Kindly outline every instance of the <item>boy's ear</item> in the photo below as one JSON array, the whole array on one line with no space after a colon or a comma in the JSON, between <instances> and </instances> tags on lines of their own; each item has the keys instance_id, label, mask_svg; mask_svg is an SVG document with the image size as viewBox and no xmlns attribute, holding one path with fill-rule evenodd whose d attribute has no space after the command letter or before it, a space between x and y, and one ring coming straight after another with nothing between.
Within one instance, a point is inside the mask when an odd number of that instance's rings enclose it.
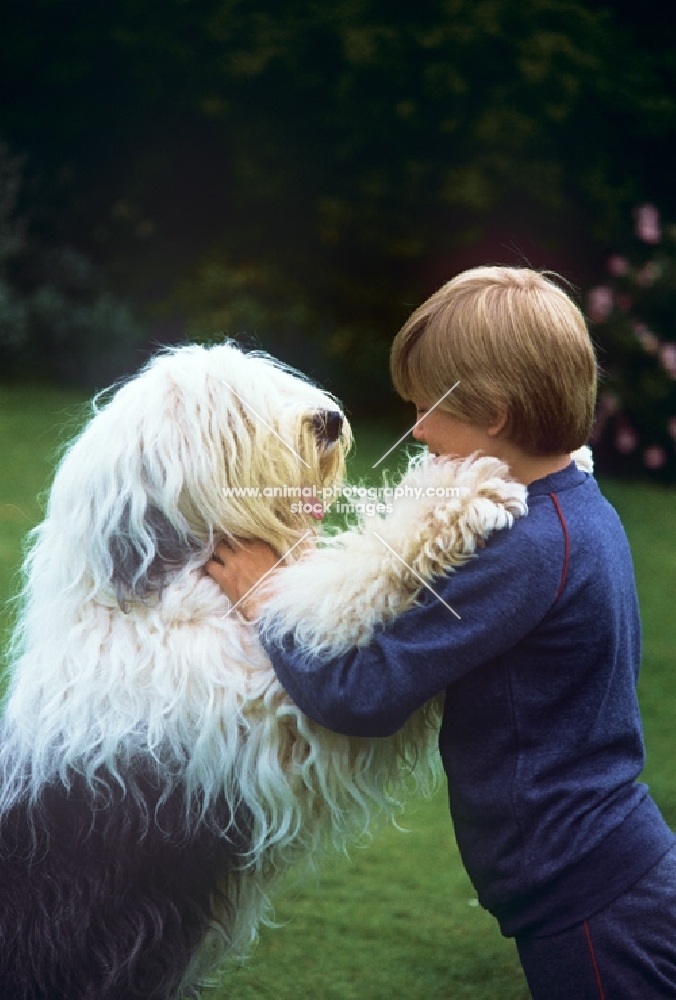
<instances>
[{"instance_id":1,"label":"boy's ear","mask_svg":"<svg viewBox=\"0 0 676 1000\"><path fill-rule=\"evenodd\" d=\"M501 403L496 406L496 415L495 417L487 429L487 433L489 437L497 437L501 434L507 423L508 415L507 406Z\"/></svg>"}]
</instances>

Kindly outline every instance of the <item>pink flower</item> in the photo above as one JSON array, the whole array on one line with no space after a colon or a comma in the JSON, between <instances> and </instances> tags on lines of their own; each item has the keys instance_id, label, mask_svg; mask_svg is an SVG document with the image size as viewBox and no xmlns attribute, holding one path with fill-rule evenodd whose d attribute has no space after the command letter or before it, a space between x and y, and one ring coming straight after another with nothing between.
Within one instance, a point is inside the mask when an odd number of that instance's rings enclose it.
<instances>
[{"instance_id":1,"label":"pink flower","mask_svg":"<svg viewBox=\"0 0 676 1000\"><path fill-rule=\"evenodd\" d=\"M625 275L629 272L630 266L629 261L624 257L620 255L612 255L607 262L607 268L610 274L617 277Z\"/></svg>"},{"instance_id":2,"label":"pink flower","mask_svg":"<svg viewBox=\"0 0 676 1000\"><path fill-rule=\"evenodd\" d=\"M667 424L668 431L673 440L676 441L676 416L671 417Z\"/></svg>"},{"instance_id":3,"label":"pink flower","mask_svg":"<svg viewBox=\"0 0 676 1000\"><path fill-rule=\"evenodd\" d=\"M652 354L658 353L660 343L658 338L655 334L651 332L645 324L640 322L633 323L633 330L635 335L647 353Z\"/></svg>"},{"instance_id":4,"label":"pink flower","mask_svg":"<svg viewBox=\"0 0 676 1000\"><path fill-rule=\"evenodd\" d=\"M650 204L646 204L637 208L634 213L635 219L635 230L638 237L644 242L651 244L660 243L661 237L660 217L658 211L654 205Z\"/></svg>"},{"instance_id":5,"label":"pink flower","mask_svg":"<svg viewBox=\"0 0 676 1000\"><path fill-rule=\"evenodd\" d=\"M655 445L647 448L643 454L643 458L645 466L650 469L657 469L661 468L665 465L667 458L665 450L661 446Z\"/></svg>"},{"instance_id":6,"label":"pink flower","mask_svg":"<svg viewBox=\"0 0 676 1000\"><path fill-rule=\"evenodd\" d=\"M605 391L599 396L598 410L605 415L609 416L618 412L619 408L619 399L615 394L609 391Z\"/></svg>"},{"instance_id":7,"label":"pink flower","mask_svg":"<svg viewBox=\"0 0 676 1000\"><path fill-rule=\"evenodd\" d=\"M627 312L630 310L632 301L629 295L623 294L618 294L616 297L616 301L619 307L622 311Z\"/></svg>"},{"instance_id":8,"label":"pink flower","mask_svg":"<svg viewBox=\"0 0 676 1000\"><path fill-rule=\"evenodd\" d=\"M605 321L611 313L613 304L613 297L611 289L606 286L597 286L588 292L587 303L587 309L589 317L593 323L600 323Z\"/></svg>"},{"instance_id":9,"label":"pink flower","mask_svg":"<svg viewBox=\"0 0 676 1000\"><path fill-rule=\"evenodd\" d=\"M634 450L638 443L637 435L628 423L624 423L617 430L615 438L615 445L617 450L623 454L628 454Z\"/></svg>"},{"instance_id":10,"label":"pink flower","mask_svg":"<svg viewBox=\"0 0 676 1000\"><path fill-rule=\"evenodd\" d=\"M663 367L672 379L676 379L676 343L672 342L668 342L662 344L659 350L659 359Z\"/></svg>"}]
</instances>

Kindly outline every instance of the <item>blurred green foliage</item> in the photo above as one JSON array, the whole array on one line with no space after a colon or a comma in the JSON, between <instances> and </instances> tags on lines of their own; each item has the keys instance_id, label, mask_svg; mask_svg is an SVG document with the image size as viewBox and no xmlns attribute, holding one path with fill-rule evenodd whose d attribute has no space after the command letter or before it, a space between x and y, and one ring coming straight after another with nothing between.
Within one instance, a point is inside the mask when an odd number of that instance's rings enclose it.
<instances>
[{"instance_id":1,"label":"blurred green foliage","mask_svg":"<svg viewBox=\"0 0 676 1000\"><path fill-rule=\"evenodd\" d=\"M0 143L0 372L4 375L49 375L91 386L118 377L130 363L133 348L142 342L144 333L127 306L103 287L101 279L87 257L67 245L51 246L33 238L26 217L17 217L17 204L22 182L22 160L11 154L5 144Z\"/></svg>"},{"instance_id":2,"label":"blurred green foliage","mask_svg":"<svg viewBox=\"0 0 676 1000\"><path fill-rule=\"evenodd\" d=\"M649 198L676 212L673 184L676 62L673 19L643 5L563 0L431 0L423 4L378 0L112 0L86 5L73 0L6 0L0 47L0 83L9 99L0 116L0 133L27 157L27 191L38 227L70 245L80 246L106 270L112 288L134 298L151 324L170 322L196 336L247 334L253 341L312 371L355 406L379 408L388 402L387 349L392 336L413 307L455 270L491 259L554 267L583 285L606 247L624 231L627 207Z\"/></svg>"}]
</instances>

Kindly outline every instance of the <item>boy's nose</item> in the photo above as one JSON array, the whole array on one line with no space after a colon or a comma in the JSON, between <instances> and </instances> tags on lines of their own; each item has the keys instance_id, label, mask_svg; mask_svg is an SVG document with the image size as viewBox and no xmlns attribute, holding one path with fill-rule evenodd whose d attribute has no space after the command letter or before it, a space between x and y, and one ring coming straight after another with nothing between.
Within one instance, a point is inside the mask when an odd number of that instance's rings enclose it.
<instances>
[{"instance_id":1,"label":"boy's nose","mask_svg":"<svg viewBox=\"0 0 676 1000\"><path fill-rule=\"evenodd\" d=\"M421 442L425 442L424 419L417 423L412 430L412 435L414 439Z\"/></svg>"}]
</instances>

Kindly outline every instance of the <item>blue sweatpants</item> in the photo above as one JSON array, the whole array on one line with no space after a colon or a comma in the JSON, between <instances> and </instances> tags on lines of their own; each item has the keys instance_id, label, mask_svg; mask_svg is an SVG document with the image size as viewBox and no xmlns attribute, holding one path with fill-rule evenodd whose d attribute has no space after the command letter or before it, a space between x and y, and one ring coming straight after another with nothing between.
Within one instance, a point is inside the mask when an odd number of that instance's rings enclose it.
<instances>
[{"instance_id":1,"label":"blue sweatpants","mask_svg":"<svg viewBox=\"0 0 676 1000\"><path fill-rule=\"evenodd\" d=\"M622 896L587 920L559 934L548 937L517 935L516 944L533 1000L676 1000L676 847L673 847L651 871Z\"/></svg>"}]
</instances>

